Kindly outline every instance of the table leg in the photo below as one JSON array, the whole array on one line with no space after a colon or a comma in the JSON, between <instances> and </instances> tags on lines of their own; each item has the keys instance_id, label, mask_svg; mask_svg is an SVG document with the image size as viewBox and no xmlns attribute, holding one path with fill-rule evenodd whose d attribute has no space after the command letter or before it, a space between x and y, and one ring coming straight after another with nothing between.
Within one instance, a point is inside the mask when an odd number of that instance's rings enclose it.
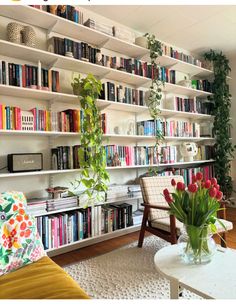
<instances>
[{"instance_id":1,"label":"table leg","mask_svg":"<svg viewBox=\"0 0 236 305\"><path fill-rule=\"evenodd\" d=\"M170 282L170 298L173 299L178 299L179 297L179 281L175 279L171 279Z\"/></svg>"}]
</instances>

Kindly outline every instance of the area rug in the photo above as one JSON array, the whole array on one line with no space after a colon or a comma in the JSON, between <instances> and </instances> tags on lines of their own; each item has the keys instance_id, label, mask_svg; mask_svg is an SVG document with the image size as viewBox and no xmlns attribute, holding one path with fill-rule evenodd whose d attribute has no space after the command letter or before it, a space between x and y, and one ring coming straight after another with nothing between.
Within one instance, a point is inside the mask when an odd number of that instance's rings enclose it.
<instances>
[{"instance_id":1,"label":"area rug","mask_svg":"<svg viewBox=\"0 0 236 305\"><path fill-rule=\"evenodd\" d=\"M169 281L160 276L155 269L154 262L154 255L159 249L169 244L163 240L155 236L150 236L145 239L143 246L143 248L138 248L136 242L103 255L92 258L64 268L92 298L101 299L169 299ZM198 296L184 289L181 298L188 299L199 298Z\"/></svg>"}]
</instances>

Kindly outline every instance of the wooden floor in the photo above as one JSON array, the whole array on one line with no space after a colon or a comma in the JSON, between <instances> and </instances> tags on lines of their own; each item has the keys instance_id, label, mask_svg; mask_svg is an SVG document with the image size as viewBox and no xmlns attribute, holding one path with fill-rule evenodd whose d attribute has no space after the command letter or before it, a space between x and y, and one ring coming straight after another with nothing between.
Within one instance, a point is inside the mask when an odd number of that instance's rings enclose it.
<instances>
[{"instance_id":1,"label":"wooden floor","mask_svg":"<svg viewBox=\"0 0 236 305\"><path fill-rule=\"evenodd\" d=\"M55 262L61 266L65 266L67 265L76 263L82 260L101 255L138 240L139 232L135 232L130 234L129 234L109 240L95 244L95 245L90 246L70 252L62 255L56 256L52 258ZM227 208L227 219L233 222L235 228L228 233L227 234L227 245L228 247L236 249L236 208ZM219 238L216 238L216 240L219 244ZM149 233L146 233L147 237Z\"/></svg>"}]
</instances>

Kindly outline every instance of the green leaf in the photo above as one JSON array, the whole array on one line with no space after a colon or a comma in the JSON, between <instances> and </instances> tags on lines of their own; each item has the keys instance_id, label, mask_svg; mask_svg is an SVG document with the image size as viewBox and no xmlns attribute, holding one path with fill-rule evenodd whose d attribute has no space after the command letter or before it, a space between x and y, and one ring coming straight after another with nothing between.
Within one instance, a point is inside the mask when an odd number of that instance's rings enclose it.
<instances>
[{"instance_id":1,"label":"green leaf","mask_svg":"<svg viewBox=\"0 0 236 305\"><path fill-rule=\"evenodd\" d=\"M7 213L11 210L12 204L11 202L10 204L9 204L4 208L4 212Z\"/></svg>"}]
</instances>

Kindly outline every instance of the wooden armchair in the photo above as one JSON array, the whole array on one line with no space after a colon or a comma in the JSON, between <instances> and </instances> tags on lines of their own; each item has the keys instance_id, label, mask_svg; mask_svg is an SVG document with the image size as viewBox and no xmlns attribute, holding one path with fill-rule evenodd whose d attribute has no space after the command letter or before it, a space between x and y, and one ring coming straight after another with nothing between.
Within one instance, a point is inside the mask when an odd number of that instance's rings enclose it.
<instances>
[{"instance_id":1,"label":"wooden armchair","mask_svg":"<svg viewBox=\"0 0 236 305\"><path fill-rule=\"evenodd\" d=\"M144 205L144 212L143 217L142 224L139 237L138 247L142 247L145 234L145 231L147 231L171 243L171 244L175 244L182 228L184 224L177 220L174 215L169 215L168 211L169 207L164 198L163 191L166 187L170 192L174 192L174 188L171 184L171 180L173 176L154 176L156 177L142 177L140 183L143 197ZM221 210L219 216L226 227L227 231L233 228L232 222L225 220L225 210ZM222 234L223 239L225 240L225 230L218 222L217 225L218 233ZM177 182L182 182L184 181L182 176L178 176L174 176L176 183ZM225 241L221 240L221 246L226 247ZM224 206L224 203L221 204Z\"/></svg>"}]
</instances>

